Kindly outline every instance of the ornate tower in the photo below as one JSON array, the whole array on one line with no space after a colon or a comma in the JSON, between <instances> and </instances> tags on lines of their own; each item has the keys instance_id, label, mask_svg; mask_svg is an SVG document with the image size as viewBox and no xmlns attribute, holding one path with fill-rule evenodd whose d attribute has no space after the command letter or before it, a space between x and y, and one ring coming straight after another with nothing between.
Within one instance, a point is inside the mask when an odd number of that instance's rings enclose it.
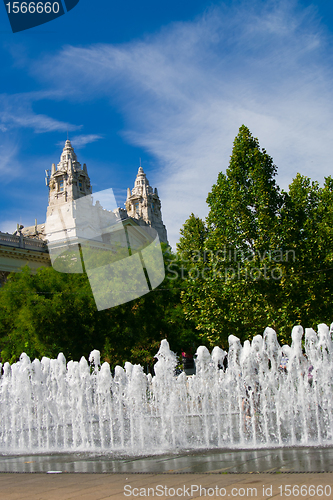
<instances>
[{"instance_id":1,"label":"ornate tower","mask_svg":"<svg viewBox=\"0 0 333 500\"><path fill-rule=\"evenodd\" d=\"M158 195L157 188L153 189L149 184L149 182L141 166L140 165L133 189L128 188L127 193L126 208L128 216L136 220L143 225L149 225L157 231L161 242L168 243L167 238L167 232L162 220L161 207L161 203Z\"/></svg>"},{"instance_id":2,"label":"ornate tower","mask_svg":"<svg viewBox=\"0 0 333 500\"><path fill-rule=\"evenodd\" d=\"M83 169L81 169L81 164L77 161L77 157L69 140L67 140L60 158L60 161L56 168L55 164L52 164L51 175L47 180L49 188L49 205L48 209L51 207L75 200L92 192L86 164L83 165Z\"/></svg>"},{"instance_id":3,"label":"ornate tower","mask_svg":"<svg viewBox=\"0 0 333 500\"><path fill-rule=\"evenodd\" d=\"M82 236L82 228L78 227L77 221L76 204L76 200L91 195L92 191L86 165L84 164L82 169L70 141L67 140L60 158L58 165L52 164L51 175L45 179L49 188L49 200L46 217L46 239L50 242L63 240L65 242L71 239ZM91 213L92 201L90 196L84 205L88 216Z\"/></svg>"}]
</instances>

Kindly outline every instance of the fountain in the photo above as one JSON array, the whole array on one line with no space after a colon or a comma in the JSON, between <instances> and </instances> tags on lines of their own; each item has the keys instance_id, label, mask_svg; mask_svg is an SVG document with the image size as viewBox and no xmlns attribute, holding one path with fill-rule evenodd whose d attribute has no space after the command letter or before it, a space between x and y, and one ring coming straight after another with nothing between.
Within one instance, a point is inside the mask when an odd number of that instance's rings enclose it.
<instances>
[{"instance_id":1,"label":"fountain","mask_svg":"<svg viewBox=\"0 0 333 500\"><path fill-rule=\"evenodd\" d=\"M242 346L238 338L230 335L228 353L216 346L210 354L206 346L197 348L196 375L188 377L183 373L175 375L177 359L164 339L156 356L155 376L146 375L141 366L125 363L125 368L117 366L112 375L108 363L100 364L99 351L92 351L88 363L84 357L79 362L69 361L61 354L55 359L30 360L26 354L21 355L19 363L1 365L0 392L0 452L5 454L50 451L72 452L79 451L142 453L160 453L165 451L216 448L247 448L325 445L333 445L333 347L330 328L321 323L317 333L311 329L305 329L305 354L302 348L303 328L297 325L292 329L292 347L279 345L275 331L267 327L262 337L258 335Z\"/></svg>"}]
</instances>

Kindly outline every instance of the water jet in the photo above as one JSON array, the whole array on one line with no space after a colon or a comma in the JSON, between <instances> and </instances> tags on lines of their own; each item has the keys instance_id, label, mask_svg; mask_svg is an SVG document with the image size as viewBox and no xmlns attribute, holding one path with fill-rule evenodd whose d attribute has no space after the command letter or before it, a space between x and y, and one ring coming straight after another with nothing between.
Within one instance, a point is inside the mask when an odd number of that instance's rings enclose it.
<instances>
[{"instance_id":1,"label":"water jet","mask_svg":"<svg viewBox=\"0 0 333 500\"><path fill-rule=\"evenodd\" d=\"M108 362L101 365L99 351L92 351L88 362L85 358L67 363L62 353L55 359L30 360L24 352L17 363L1 366L0 391L0 453L80 452L119 452L133 454L189 450L233 448L237 449L252 448L301 446L328 446L333 444L333 372L331 331L326 325L320 324L317 333L311 329L305 329L305 353L302 347L303 328L299 326L292 328L292 346L280 346L275 331L267 327L262 337L258 335L243 344L230 334L228 353L216 346L210 354L206 347L198 347L196 361L196 375L188 377L183 372L176 377L177 356L171 351L167 341L163 340L156 356L155 375L145 374L141 366L126 363L124 368L117 366L112 374Z\"/></svg>"}]
</instances>

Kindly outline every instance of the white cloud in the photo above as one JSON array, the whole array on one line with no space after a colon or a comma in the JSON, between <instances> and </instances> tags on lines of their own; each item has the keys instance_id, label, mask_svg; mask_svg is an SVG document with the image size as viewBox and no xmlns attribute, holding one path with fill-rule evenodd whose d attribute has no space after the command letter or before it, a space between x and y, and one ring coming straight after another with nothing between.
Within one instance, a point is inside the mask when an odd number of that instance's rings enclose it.
<instances>
[{"instance_id":1,"label":"white cloud","mask_svg":"<svg viewBox=\"0 0 333 500\"><path fill-rule=\"evenodd\" d=\"M57 120L43 114L37 114L33 111L32 106L33 102L43 99L55 99L59 98L59 92L32 92L27 93L8 95L4 94L0 95L0 131L5 132L11 129L24 128L31 128L37 133L53 132L58 131L64 132L77 130L82 127Z\"/></svg>"},{"instance_id":2,"label":"white cloud","mask_svg":"<svg viewBox=\"0 0 333 500\"><path fill-rule=\"evenodd\" d=\"M12 128L29 128L33 129L36 133L40 133L60 131L64 132L68 130L76 130L77 128L67 123L59 121L45 115L41 114L34 114L28 111L21 109L19 113L0 113L0 118L3 123L1 127Z\"/></svg>"},{"instance_id":3,"label":"white cloud","mask_svg":"<svg viewBox=\"0 0 333 500\"><path fill-rule=\"evenodd\" d=\"M191 212L203 216L207 214L206 197L219 172L227 167L234 137L244 122L272 157L279 168L278 182L285 188L298 171L321 181L323 176L331 174L331 139L333 132L333 103L331 42L311 9L301 9L296 2L244 1L231 8L217 7L193 22L174 24L145 39L122 45L97 45L86 48L66 47L55 57L36 64L35 71L42 79L52 74L52 82L63 81L58 77L66 73L66 90L72 95L74 87L81 95L108 95L114 105L119 106L127 119L126 139L132 143L145 147L157 160L157 168L150 180L159 187L164 218L172 245L178 238L179 228Z\"/></svg>"},{"instance_id":4,"label":"white cloud","mask_svg":"<svg viewBox=\"0 0 333 500\"><path fill-rule=\"evenodd\" d=\"M21 165L17 157L19 149L17 145L12 142L8 142L3 141L3 144L0 144L0 178L2 184L6 184L15 178L21 175L22 171Z\"/></svg>"},{"instance_id":5,"label":"white cloud","mask_svg":"<svg viewBox=\"0 0 333 500\"><path fill-rule=\"evenodd\" d=\"M89 134L85 135L81 135L75 136L71 138L70 139L73 146L78 149L85 147L87 144L92 143L103 138L103 136L102 135L92 134ZM63 147L63 142L62 142L58 144Z\"/></svg>"}]
</instances>

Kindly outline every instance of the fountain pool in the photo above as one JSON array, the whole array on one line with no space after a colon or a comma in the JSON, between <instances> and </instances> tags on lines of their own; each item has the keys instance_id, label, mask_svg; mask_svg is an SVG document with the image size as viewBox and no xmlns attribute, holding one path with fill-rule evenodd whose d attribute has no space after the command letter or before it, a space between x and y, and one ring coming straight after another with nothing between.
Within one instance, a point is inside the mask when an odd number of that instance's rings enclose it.
<instances>
[{"instance_id":1,"label":"fountain pool","mask_svg":"<svg viewBox=\"0 0 333 500\"><path fill-rule=\"evenodd\" d=\"M66 361L62 353L55 359L30 360L26 354L21 355L19 362L1 367L0 390L0 454L21 454L47 452L76 452L125 453L131 455L149 454L174 451L231 448L235 449L301 446L328 446L333 444L333 348L330 329L322 323L317 331L305 329L304 353L302 347L303 329L299 325L292 329L292 347L279 345L275 331L268 327L262 336L255 336L251 343L245 340L243 347L236 337L230 335L228 353L216 346L211 353L204 347L197 348L196 375L188 377L183 373L175 375L177 357L170 349L167 341L163 340L156 356L155 376L146 375L141 366L125 363L125 368L117 366L112 375L108 363L100 364L99 351L92 351L88 362L84 357L78 362Z\"/></svg>"}]
</instances>

